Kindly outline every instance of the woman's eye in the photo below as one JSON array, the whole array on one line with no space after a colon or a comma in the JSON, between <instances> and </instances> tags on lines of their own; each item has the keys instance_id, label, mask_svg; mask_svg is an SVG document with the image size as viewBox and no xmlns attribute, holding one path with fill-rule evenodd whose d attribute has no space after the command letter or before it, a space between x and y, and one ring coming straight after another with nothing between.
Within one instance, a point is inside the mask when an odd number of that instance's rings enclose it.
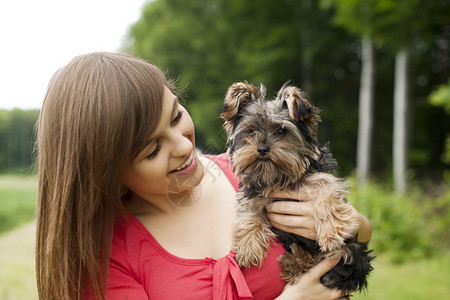
<instances>
[{"instance_id":1,"label":"woman's eye","mask_svg":"<svg viewBox=\"0 0 450 300\"><path fill-rule=\"evenodd\" d=\"M157 144L154 150L144 158L149 159L150 159L155 157L161 149L161 146L159 141L157 141ZM180 120L182 118L183 112L182 110L178 110L178 112L174 119L170 122L171 127L172 126L177 124Z\"/></svg>"},{"instance_id":2,"label":"woman's eye","mask_svg":"<svg viewBox=\"0 0 450 300\"><path fill-rule=\"evenodd\" d=\"M144 158L149 159L150 159L156 156L160 150L161 148L159 142L157 142L156 148L149 154Z\"/></svg>"},{"instance_id":3,"label":"woman's eye","mask_svg":"<svg viewBox=\"0 0 450 300\"><path fill-rule=\"evenodd\" d=\"M182 110L178 110L178 113L176 117L172 120L170 124L173 125L175 125L181 118L183 114L183 111Z\"/></svg>"}]
</instances>

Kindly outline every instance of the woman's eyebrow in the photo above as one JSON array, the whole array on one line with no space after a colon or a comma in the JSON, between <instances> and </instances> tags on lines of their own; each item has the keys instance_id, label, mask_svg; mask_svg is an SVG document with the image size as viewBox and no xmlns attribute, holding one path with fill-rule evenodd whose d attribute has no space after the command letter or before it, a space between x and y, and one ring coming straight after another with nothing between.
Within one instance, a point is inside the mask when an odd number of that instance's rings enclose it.
<instances>
[{"instance_id":1,"label":"woman's eyebrow","mask_svg":"<svg viewBox=\"0 0 450 300\"><path fill-rule=\"evenodd\" d=\"M173 116L178 107L178 99L175 95L173 102L174 102L173 105L171 116Z\"/></svg>"}]
</instances>

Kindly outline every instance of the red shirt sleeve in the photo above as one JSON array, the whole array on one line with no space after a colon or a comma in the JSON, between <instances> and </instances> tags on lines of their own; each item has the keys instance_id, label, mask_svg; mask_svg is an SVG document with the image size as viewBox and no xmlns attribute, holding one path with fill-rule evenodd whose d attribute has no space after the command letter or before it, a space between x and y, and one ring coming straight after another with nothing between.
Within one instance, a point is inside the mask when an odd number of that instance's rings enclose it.
<instances>
[{"instance_id":1,"label":"red shirt sleeve","mask_svg":"<svg viewBox=\"0 0 450 300\"><path fill-rule=\"evenodd\" d=\"M123 268L119 265L111 261L109 271L110 281L107 286L107 290L106 299L111 300L133 299L140 300L148 300L149 298L143 286L139 283Z\"/></svg>"}]
</instances>

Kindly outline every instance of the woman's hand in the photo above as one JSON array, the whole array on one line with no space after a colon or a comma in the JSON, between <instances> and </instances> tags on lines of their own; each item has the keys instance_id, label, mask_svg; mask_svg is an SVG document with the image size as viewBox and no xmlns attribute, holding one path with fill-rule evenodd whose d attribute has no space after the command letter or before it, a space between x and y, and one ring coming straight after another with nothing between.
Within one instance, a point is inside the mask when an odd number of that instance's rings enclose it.
<instances>
[{"instance_id":1,"label":"woman's hand","mask_svg":"<svg viewBox=\"0 0 450 300\"><path fill-rule=\"evenodd\" d=\"M276 201L267 206L267 216L272 226L283 231L295 234L315 241L317 236L315 226L315 221L312 212L312 207L313 199L309 199L308 196L300 192L287 190L288 191L283 191L269 194L269 198L280 199L289 199L298 200L301 202L291 201Z\"/></svg>"},{"instance_id":2,"label":"woman's hand","mask_svg":"<svg viewBox=\"0 0 450 300\"><path fill-rule=\"evenodd\" d=\"M267 206L267 216L272 226L286 232L293 233L300 236L314 240L316 240L317 236L314 217L312 214L312 206L314 199L309 198L306 194L296 191L285 190L283 191L269 194L269 198L280 199L289 199L298 200L301 202L291 201L276 201ZM362 242L366 242L370 240L372 233L372 228L370 222L362 215L358 211L352 207L352 215L358 223L358 230L354 233L358 235L358 241Z\"/></svg>"},{"instance_id":3,"label":"woman's hand","mask_svg":"<svg viewBox=\"0 0 450 300\"><path fill-rule=\"evenodd\" d=\"M337 264L340 259L332 260L325 259L302 275L298 283L291 285L286 285L281 294L275 300L291 300L295 299L302 300L319 300L338 299L344 296L343 292L337 289L329 289L320 283L320 278Z\"/></svg>"},{"instance_id":4,"label":"woman's hand","mask_svg":"<svg viewBox=\"0 0 450 300\"><path fill-rule=\"evenodd\" d=\"M281 230L299 235L309 239L316 240L317 235L315 226L314 225L314 218L312 214L312 207L313 199L307 199L306 195L299 194L298 192L288 191L281 192L273 193L269 195L270 198L283 199L289 199L300 200L300 202L292 201L279 201L273 202L267 206L267 216L272 226Z\"/></svg>"}]
</instances>

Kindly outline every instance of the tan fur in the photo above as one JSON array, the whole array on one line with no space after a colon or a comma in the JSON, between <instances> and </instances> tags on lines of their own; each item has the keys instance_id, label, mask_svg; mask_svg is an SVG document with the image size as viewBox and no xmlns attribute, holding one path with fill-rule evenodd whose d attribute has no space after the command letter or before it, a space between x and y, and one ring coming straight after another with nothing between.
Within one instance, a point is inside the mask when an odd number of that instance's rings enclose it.
<instances>
[{"instance_id":1,"label":"tan fur","mask_svg":"<svg viewBox=\"0 0 450 300\"><path fill-rule=\"evenodd\" d=\"M298 282L301 276L299 276L307 271L315 265L316 263L314 259L308 252L304 250L297 244L293 244L291 247L291 253L288 252L277 259L279 261L283 271L280 277L284 280L289 284L294 284Z\"/></svg>"},{"instance_id":2,"label":"tan fur","mask_svg":"<svg viewBox=\"0 0 450 300\"><path fill-rule=\"evenodd\" d=\"M287 86L280 91L277 97L287 103L291 119L304 121L304 122L309 124L309 126L313 133L317 136L318 123L321 121L319 114L320 110L309 103L306 99L304 92L298 88L294 86ZM305 106L310 108L310 112L306 114L296 114L298 106Z\"/></svg>"},{"instance_id":3,"label":"tan fur","mask_svg":"<svg viewBox=\"0 0 450 300\"><path fill-rule=\"evenodd\" d=\"M225 97L224 109L221 116L224 120L228 120L224 123L224 127L228 135L230 133L233 125L234 117L237 113L241 105L245 105L250 99L257 97L264 97L265 93L265 88L259 88L244 81L245 82L241 82L235 83L228 90Z\"/></svg>"},{"instance_id":4,"label":"tan fur","mask_svg":"<svg viewBox=\"0 0 450 300\"><path fill-rule=\"evenodd\" d=\"M341 248L344 244L344 240L353 236L356 232L358 228L358 224L351 214L351 205L345 202L344 197L347 192L347 187L341 179L337 178L330 174L322 173L317 173L308 177L305 185L301 187L301 192L307 195L309 199L314 199L312 211L315 221L315 226L317 234L317 241L324 253L327 253L327 257L334 258L344 255L344 260L347 260L347 252L342 252ZM235 223L234 234L234 248L237 253L236 260L241 267L249 267L252 265L261 266L274 234L270 229L270 225L267 219L265 208L270 202L268 198L257 197L250 199L244 198L241 193L238 208L238 218Z\"/></svg>"},{"instance_id":5,"label":"tan fur","mask_svg":"<svg viewBox=\"0 0 450 300\"><path fill-rule=\"evenodd\" d=\"M238 210L238 217L235 222L233 233L233 248L236 252L235 258L239 266L247 268L251 267L253 265L260 267L272 242L275 235L270 229L270 225L265 214L265 210L264 209L270 201L266 198L257 197L259 199L251 199L257 201L249 201L245 198L240 201L237 208ZM243 196L238 194L238 198Z\"/></svg>"},{"instance_id":6,"label":"tan fur","mask_svg":"<svg viewBox=\"0 0 450 300\"><path fill-rule=\"evenodd\" d=\"M316 173L311 175L307 178L306 183L301 190L312 198L310 199L315 199L313 203L313 214L315 221L315 227L317 234L317 239L322 251L333 251L344 245L344 240L350 238L356 234L358 227L358 222L351 216L352 209L351 204L345 202L344 198L347 191L347 187L341 179L330 174L322 173Z\"/></svg>"}]
</instances>

